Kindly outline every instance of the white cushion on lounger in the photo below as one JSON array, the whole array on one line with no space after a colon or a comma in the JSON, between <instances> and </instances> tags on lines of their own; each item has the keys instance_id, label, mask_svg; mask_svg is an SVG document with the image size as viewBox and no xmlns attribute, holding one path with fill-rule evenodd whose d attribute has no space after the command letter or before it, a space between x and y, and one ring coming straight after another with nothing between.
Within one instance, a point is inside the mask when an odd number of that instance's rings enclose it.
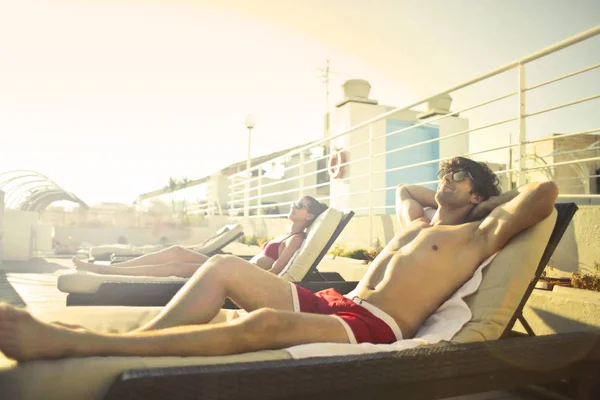
<instances>
[{"instance_id":1,"label":"white cushion on lounger","mask_svg":"<svg viewBox=\"0 0 600 400\"><path fill-rule=\"evenodd\" d=\"M472 312L472 319L451 339L458 343L466 343L470 342L499 339L519 305L528 286L540 262L541 257L547 245L556 222L557 213L555 209L549 217L514 237L507 243L483 274L483 280L477 292L464 299Z\"/></svg>"},{"instance_id":2,"label":"white cushion on lounger","mask_svg":"<svg viewBox=\"0 0 600 400\"><path fill-rule=\"evenodd\" d=\"M285 350L274 350L219 357L93 357L29 362L18 364L5 358L0 354L0 386L2 390L1 398L26 400L33 399L102 399L114 381L121 372L131 369L234 363L267 360L290 359L290 355ZM125 332L140 326L154 316L160 311L161 307L70 307L70 308L44 312L36 315L40 319L47 321L59 320L63 322L83 325L89 329L107 332ZM233 310L223 310L212 322L221 322L235 318L238 314Z\"/></svg>"},{"instance_id":3,"label":"white cushion on lounger","mask_svg":"<svg viewBox=\"0 0 600 400\"><path fill-rule=\"evenodd\" d=\"M332 236L339 224L343 216L342 212L332 208L329 208L315 219L315 220L308 230L306 238L299 249L288 263L279 276L291 282L298 282L303 279L321 251Z\"/></svg>"},{"instance_id":4,"label":"white cushion on lounger","mask_svg":"<svg viewBox=\"0 0 600 400\"><path fill-rule=\"evenodd\" d=\"M113 254L121 255L125 256L133 254L139 254L134 252L134 246L130 244L112 244L108 245L101 245L95 246L89 249L89 257L97 257L102 256L108 254Z\"/></svg>"},{"instance_id":5,"label":"white cushion on lounger","mask_svg":"<svg viewBox=\"0 0 600 400\"><path fill-rule=\"evenodd\" d=\"M143 283L186 282L188 278L174 277L152 277L140 276L118 275L112 275L98 274L90 272L73 270L58 277L57 282L58 290L67 293L91 294L96 293L101 284L107 282L130 283Z\"/></svg>"},{"instance_id":6,"label":"white cushion on lounger","mask_svg":"<svg viewBox=\"0 0 600 400\"><path fill-rule=\"evenodd\" d=\"M426 344L434 344L451 341L461 343L498 339L522 299L538 265L551 235L558 214L554 211L549 217L512 238L500 251L482 263L469 280L464 284L430 316L425 321L412 339L399 340L391 344L378 344L362 343L358 345L335 343L318 343L295 346L287 349L294 358L319 357L404 350Z\"/></svg>"}]
</instances>

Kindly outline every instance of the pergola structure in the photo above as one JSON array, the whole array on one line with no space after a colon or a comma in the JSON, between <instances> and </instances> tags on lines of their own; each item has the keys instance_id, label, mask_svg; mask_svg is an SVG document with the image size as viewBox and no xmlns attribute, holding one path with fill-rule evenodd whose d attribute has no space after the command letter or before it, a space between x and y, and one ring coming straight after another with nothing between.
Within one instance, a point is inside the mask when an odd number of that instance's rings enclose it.
<instances>
[{"instance_id":1,"label":"pergola structure","mask_svg":"<svg viewBox=\"0 0 600 400\"><path fill-rule=\"evenodd\" d=\"M73 194L66 191L57 184L47 177L37 172L28 170L14 170L9 172L0 173L0 190L5 191L5 207L25 211L35 211L41 213L52 203L58 201L70 201L76 203L85 208L89 208L86 203Z\"/></svg>"}]
</instances>

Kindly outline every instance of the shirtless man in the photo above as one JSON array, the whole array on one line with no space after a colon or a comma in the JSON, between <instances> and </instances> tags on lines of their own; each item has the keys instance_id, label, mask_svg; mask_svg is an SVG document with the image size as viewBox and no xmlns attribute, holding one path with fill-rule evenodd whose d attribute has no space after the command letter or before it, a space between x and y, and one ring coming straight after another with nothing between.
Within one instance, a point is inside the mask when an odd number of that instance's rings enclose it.
<instances>
[{"instance_id":1,"label":"shirtless man","mask_svg":"<svg viewBox=\"0 0 600 400\"><path fill-rule=\"evenodd\" d=\"M48 358L106 355L139 356L179 356L224 355L267 349L277 349L305 343L324 342L352 343L357 342L390 343L402 338L411 338L425 319L467 280L482 261L500 249L514 235L551 215L558 188L551 182L527 184L517 190L499 195L496 176L484 165L464 158L456 158L442 165L437 192L415 186L400 186L397 191L397 214L403 229L373 262L364 277L350 296L344 297L331 290L315 295L240 259L228 256L216 256L206 263L155 318L138 330L125 334L98 333L41 322L25 311L6 305L0 308L0 348L7 356L20 361ZM249 312L247 316L226 323L209 324L227 297ZM438 206L437 212L431 221L424 217L424 206Z\"/></svg>"}]
</instances>

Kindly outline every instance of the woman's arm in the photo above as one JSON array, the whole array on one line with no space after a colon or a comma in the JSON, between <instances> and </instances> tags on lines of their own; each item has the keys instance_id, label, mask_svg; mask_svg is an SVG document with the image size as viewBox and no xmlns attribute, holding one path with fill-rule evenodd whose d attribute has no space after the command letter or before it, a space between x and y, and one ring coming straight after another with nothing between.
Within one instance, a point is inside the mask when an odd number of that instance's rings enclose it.
<instances>
[{"instance_id":1,"label":"woman's arm","mask_svg":"<svg viewBox=\"0 0 600 400\"><path fill-rule=\"evenodd\" d=\"M286 246L285 247L278 258L269 270L272 274L278 275L288 263L294 254L300 247L304 241L304 237L299 235L294 235L282 243Z\"/></svg>"}]
</instances>

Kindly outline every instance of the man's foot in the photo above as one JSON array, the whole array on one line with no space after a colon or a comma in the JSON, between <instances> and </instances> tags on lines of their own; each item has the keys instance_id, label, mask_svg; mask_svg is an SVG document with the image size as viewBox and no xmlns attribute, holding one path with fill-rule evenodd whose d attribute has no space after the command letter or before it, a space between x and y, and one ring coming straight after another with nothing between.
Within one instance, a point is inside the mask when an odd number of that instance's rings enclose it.
<instances>
[{"instance_id":1,"label":"man's foot","mask_svg":"<svg viewBox=\"0 0 600 400\"><path fill-rule=\"evenodd\" d=\"M101 273L101 267L102 266L91 263L86 262L78 258L74 257L73 256L72 260L76 268L76 269L86 271L97 273Z\"/></svg>"},{"instance_id":2,"label":"man's foot","mask_svg":"<svg viewBox=\"0 0 600 400\"><path fill-rule=\"evenodd\" d=\"M0 351L10 358L20 361L63 357L68 355L81 333L59 326L45 323L35 318L27 311L5 304L0 304Z\"/></svg>"}]
</instances>

